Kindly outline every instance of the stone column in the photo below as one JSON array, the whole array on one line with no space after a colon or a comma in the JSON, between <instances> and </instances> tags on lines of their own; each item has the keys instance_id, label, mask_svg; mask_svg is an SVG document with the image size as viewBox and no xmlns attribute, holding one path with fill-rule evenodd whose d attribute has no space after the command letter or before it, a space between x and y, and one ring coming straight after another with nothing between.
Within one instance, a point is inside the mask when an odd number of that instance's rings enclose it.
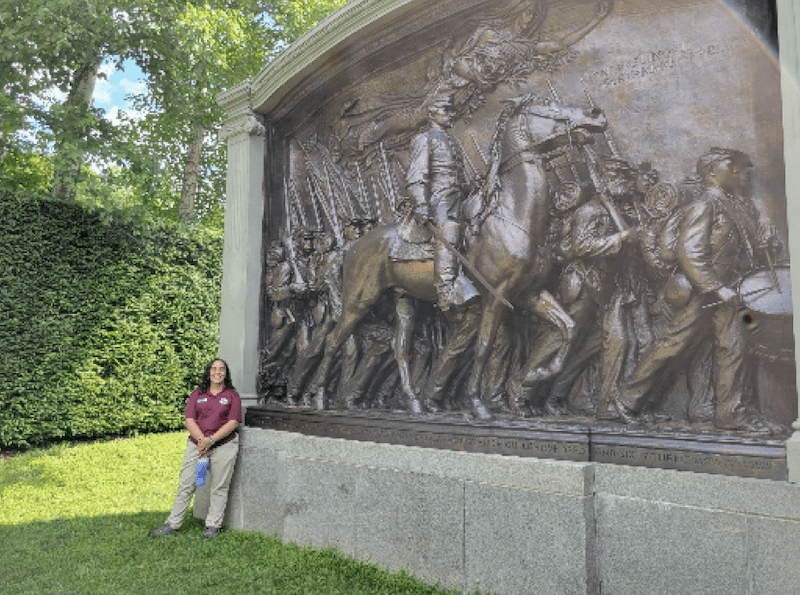
<instances>
[{"instance_id":1,"label":"stone column","mask_svg":"<svg viewBox=\"0 0 800 595\"><path fill-rule=\"evenodd\" d=\"M794 318L793 316L796 356L800 334L800 264L800 171L798 167L800 163L800 90L797 84L800 76L800 5L794 0L777 0L781 74L781 85L783 108L784 154L786 169L787 210L789 229L789 246L792 269L791 275L792 283ZM793 423L793 434L786 444L789 482L800 483L800 418ZM800 364L796 371L800 374ZM800 387L800 375L797 386Z\"/></svg>"},{"instance_id":2,"label":"stone column","mask_svg":"<svg viewBox=\"0 0 800 595\"><path fill-rule=\"evenodd\" d=\"M229 363L234 382L245 406L255 404L257 397L259 307L262 270L261 266L264 168L265 160L265 129L260 117L251 110L251 84L249 80L221 94L218 102L227 110L228 118L220 132L220 138L227 141L228 153L224 247L220 322L219 355Z\"/></svg>"}]
</instances>

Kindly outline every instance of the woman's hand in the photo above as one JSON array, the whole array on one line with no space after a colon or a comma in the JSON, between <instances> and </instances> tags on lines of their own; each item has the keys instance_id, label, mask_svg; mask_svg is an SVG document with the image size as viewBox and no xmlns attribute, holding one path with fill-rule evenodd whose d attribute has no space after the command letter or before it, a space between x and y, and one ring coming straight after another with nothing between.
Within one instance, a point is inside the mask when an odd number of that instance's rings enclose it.
<instances>
[{"instance_id":1,"label":"woman's hand","mask_svg":"<svg viewBox=\"0 0 800 595\"><path fill-rule=\"evenodd\" d=\"M209 437L204 436L197 444L200 455L204 455L210 448L213 443Z\"/></svg>"}]
</instances>

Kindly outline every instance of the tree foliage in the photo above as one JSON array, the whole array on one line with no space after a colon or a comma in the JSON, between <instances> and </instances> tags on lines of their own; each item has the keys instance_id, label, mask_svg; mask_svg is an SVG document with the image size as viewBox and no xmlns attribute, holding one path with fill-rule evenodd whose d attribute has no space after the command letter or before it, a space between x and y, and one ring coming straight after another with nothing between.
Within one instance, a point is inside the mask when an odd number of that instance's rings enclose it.
<instances>
[{"instance_id":1,"label":"tree foliage","mask_svg":"<svg viewBox=\"0 0 800 595\"><path fill-rule=\"evenodd\" d=\"M36 151L52 160L55 193L79 198L81 189L99 187L86 164L90 165L105 185L122 184L124 194L138 194L150 213L175 219L181 211L188 220L204 215L214 217L224 197L225 150L214 134L225 118L215 100L219 92L257 73L266 62L345 0L63 0L0 0L0 116L0 158L13 150ZM141 119L109 120L105 111L92 107L91 94L99 66L105 62L120 66L130 59L146 74L147 92L131 99L146 115Z\"/></svg>"},{"instance_id":2,"label":"tree foliage","mask_svg":"<svg viewBox=\"0 0 800 595\"><path fill-rule=\"evenodd\" d=\"M312 28L321 20L346 3L347 0L278 0L271 2L267 2L264 8L264 13L270 17L266 20L270 35L271 54L275 55Z\"/></svg>"}]
</instances>

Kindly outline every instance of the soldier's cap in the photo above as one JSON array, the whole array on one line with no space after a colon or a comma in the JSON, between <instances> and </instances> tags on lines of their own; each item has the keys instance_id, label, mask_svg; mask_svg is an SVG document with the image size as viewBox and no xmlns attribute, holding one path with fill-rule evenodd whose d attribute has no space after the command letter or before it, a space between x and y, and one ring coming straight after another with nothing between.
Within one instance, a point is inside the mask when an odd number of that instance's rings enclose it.
<instances>
[{"instance_id":1,"label":"soldier's cap","mask_svg":"<svg viewBox=\"0 0 800 595\"><path fill-rule=\"evenodd\" d=\"M275 240L268 245L267 252L267 257L278 258L282 258L285 253L285 247L282 241L278 240Z\"/></svg>"},{"instance_id":2,"label":"soldier's cap","mask_svg":"<svg viewBox=\"0 0 800 595\"><path fill-rule=\"evenodd\" d=\"M747 154L739 150L716 147L712 147L709 151L705 153L698 158L696 169L698 174L702 177L710 172L712 165L719 162L727 162L733 165L746 168L754 166Z\"/></svg>"},{"instance_id":3,"label":"soldier's cap","mask_svg":"<svg viewBox=\"0 0 800 595\"><path fill-rule=\"evenodd\" d=\"M324 230L317 229L301 228L297 228L293 233L295 239L314 239L314 237L324 232Z\"/></svg>"},{"instance_id":4,"label":"soldier's cap","mask_svg":"<svg viewBox=\"0 0 800 595\"><path fill-rule=\"evenodd\" d=\"M636 171L628 162L623 159L615 157L605 157L600 159L598 164L599 168L602 173L618 173L633 177L636 173Z\"/></svg>"}]
</instances>

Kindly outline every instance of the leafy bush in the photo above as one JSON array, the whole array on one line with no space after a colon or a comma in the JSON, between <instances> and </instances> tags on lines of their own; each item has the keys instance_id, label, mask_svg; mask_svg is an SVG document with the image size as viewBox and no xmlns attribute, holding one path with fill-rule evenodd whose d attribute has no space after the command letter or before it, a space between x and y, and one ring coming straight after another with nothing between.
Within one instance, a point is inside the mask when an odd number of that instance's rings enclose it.
<instances>
[{"instance_id":1,"label":"leafy bush","mask_svg":"<svg viewBox=\"0 0 800 595\"><path fill-rule=\"evenodd\" d=\"M67 438L90 438L181 428L184 403L206 362L217 354L222 242L218 234L161 223L135 223L69 202L0 190L0 310L2 314L0 368L0 448L21 448Z\"/></svg>"}]
</instances>

